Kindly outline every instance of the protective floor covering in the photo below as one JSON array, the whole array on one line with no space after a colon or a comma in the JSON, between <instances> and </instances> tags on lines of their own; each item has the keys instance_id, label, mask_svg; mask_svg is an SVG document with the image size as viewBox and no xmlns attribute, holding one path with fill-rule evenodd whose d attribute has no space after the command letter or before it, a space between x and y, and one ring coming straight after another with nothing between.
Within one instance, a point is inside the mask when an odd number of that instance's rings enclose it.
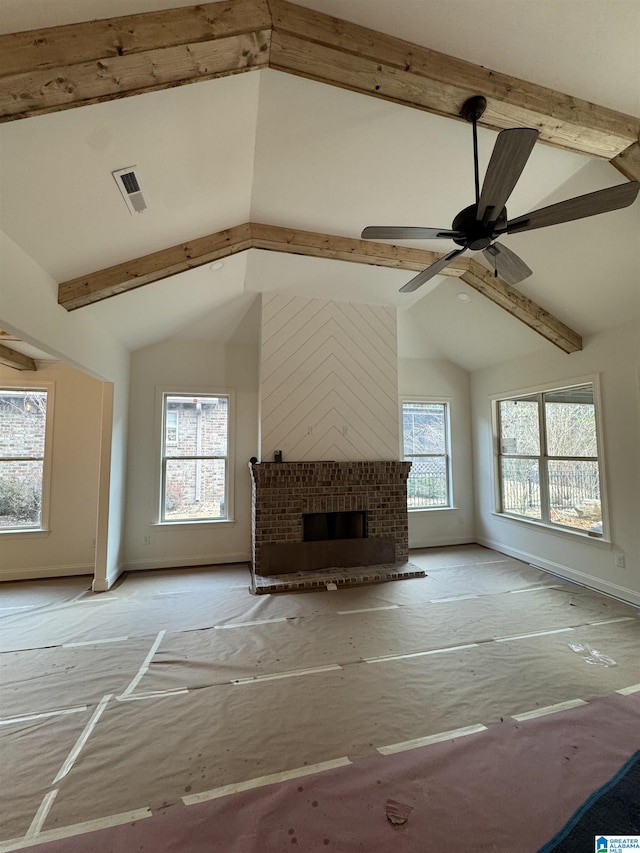
<instances>
[{"instance_id":1,"label":"protective floor covering","mask_svg":"<svg viewBox=\"0 0 640 853\"><path fill-rule=\"evenodd\" d=\"M111 592L96 596L86 591L87 580L4 584L0 664L1 814L0 852L37 846L48 851L228 851L250 853L266 850L421 851L428 849L533 853L563 825L580 803L640 746L640 623L637 610L476 545L411 553L411 559L428 577L372 586L285 595L250 596L247 567L222 567L129 574ZM411 808L405 825L394 828L384 813L387 798Z\"/></svg>"}]
</instances>

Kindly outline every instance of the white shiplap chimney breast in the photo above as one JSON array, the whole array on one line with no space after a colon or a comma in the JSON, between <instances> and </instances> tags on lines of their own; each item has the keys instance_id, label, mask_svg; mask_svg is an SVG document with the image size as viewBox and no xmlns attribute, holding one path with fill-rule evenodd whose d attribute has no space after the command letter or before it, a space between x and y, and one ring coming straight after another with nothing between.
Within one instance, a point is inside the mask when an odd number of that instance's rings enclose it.
<instances>
[{"instance_id":1,"label":"white shiplap chimney breast","mask_svg":"<svg viewBox=\"0 0 640 853\"><path fill-rule=\"evenodd\" d=\"M390 307L326 301L267 292L263 295L260 390L261 461L273 461L275 451L281 450L285 461L333 460L337 461L372 460L397 460L399 456L399 434L396 309Z\"/></svg>"}]
</instances>

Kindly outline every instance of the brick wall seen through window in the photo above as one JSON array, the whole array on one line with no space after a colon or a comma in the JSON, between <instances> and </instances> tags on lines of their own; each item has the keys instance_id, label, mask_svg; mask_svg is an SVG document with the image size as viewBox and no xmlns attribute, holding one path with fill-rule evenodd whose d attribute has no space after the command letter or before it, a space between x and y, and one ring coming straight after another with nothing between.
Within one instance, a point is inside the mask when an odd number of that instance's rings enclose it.
<instances>
[{"instance_id":1,"label":"brick wall seen through window","mask_svg":"<svg viewBox=\"0 0 640 853\"><path fill-rule=\"evenodd\" d=\"M20 388L0 388L0 530L40 529L42 520L42 515L46 442L47 404L47 390Z\"/></svg>"}]
</instances>

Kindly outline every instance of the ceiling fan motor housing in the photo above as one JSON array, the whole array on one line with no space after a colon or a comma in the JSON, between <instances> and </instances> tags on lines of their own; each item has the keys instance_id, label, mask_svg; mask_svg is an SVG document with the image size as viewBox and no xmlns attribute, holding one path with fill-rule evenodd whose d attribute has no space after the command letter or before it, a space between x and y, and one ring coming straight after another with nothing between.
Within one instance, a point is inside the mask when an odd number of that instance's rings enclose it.
<instances>
[{"instance_id":1,"label":"ceiling fan motor housing","mask_svg":"<svg viewBox=\"0 0 640 853\"><path fill-rule=\"evenodd\" d=\"M506 206L501 212L497 219L487 222L477 220L477 205L474 204L462 210L454 219L452 225L452 230L461 232L463 236L453 238L455 243L475 251L486 249L506 228L507 216Z\"/></svg>"}]
</instances>

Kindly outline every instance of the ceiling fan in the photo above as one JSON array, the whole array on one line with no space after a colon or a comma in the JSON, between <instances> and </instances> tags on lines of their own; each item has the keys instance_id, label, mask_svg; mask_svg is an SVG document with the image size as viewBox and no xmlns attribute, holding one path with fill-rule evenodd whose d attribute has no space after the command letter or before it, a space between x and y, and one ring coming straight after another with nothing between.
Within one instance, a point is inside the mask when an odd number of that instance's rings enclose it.
<instances>
[{"instance_id":1,"label":"ceiling fan","mask_svg":"<svg viewBox=\"0 0 640 853\"><path fill-rule=\"evenodd\" d=\"M529 158L538 137L538 130L530 128L516 128L503 130L498 135L480 192L478 161L477 124L486 109L486 100L481 94L467 99L460 112L461 117L473 124L475 203L464 209L454 218L451 229L444 229L420 227L370 226L362 230L361 238L386 240L429 239L451 239L459 246L426 268L401 288L401 292L413 291L438 274L456 258L468 250L477 251L481 250L494 269L507 283L514 285L531 275L532 271L520 257L498 240L501 236L531 230L591 216L626 207L633 203L640 189L640 182L634 181L590 193L548 206L509 220L505 206Z\"/></svg>"}]
</instances>

